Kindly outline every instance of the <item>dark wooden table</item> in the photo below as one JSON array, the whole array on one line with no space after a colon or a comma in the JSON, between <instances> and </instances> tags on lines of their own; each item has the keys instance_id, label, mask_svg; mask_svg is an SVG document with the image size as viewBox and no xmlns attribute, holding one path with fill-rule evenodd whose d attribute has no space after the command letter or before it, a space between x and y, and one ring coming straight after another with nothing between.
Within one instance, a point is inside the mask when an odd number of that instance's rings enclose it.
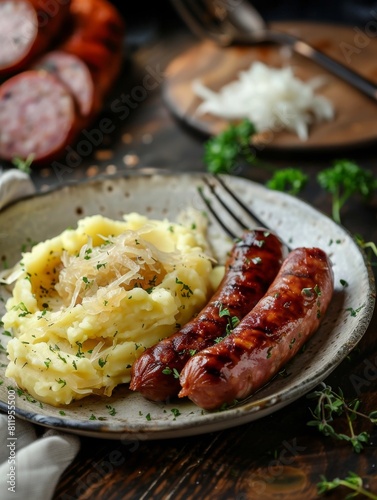
<instances>
[{"instance_id":1,"label":"dark wooden table","mask_svg":"<svg viewBox=\"0 0 377 500\"><path fill-rule=\"evenodd\" d=\"M308 399L304 397L287 407L263 419L228 430L192 437L169 440L124 442L83 437L80 453L61 477L54 498L63 500L84 499L187 499L191 498L235 500L258 499L312 499L318 497L316 485L323 474L329 479L345 477L350 470L360 475L366 487L377 495L377 430L367 424L363 427L371 433L371 439L361 454L354 453L348 444L325 436L306 424L311 418ZM205 139L177 123L164 104L161 92L164 79L164 69L171 60L194 42L194 38L182 28L168 32L152 32L139 47L135 36L135 45L128 52L120 80L103 115L109 117L114 125L113 134L105 137L77 166L63 161L58 169L48 167L34 171L32 177L38 189L42 191L66 182L73 182L105 173L110 174L147 167L167 168L173 171L204 171L203 144ZM357 348L326 381L335 388L341 386L348 398L356 397L350 375L358 375L363 381L360 397L363 410L367 413L377 408L377 314L375 314L367 332ZM320 169L330 166L334 158L344 157L340 151L321 155L261 155L263 159L278 167L295 166L302 168L310 177L309 185L299 196L324 212L330 214L330 197L318 188L315 177ZM342 224L351 232L361 234L365 240L377 242L377 201L375 197L368 206L356 199L349 202L342 212ZM377 175L376 143L369 148L347 152L347 157L372 170ZM271 175L266 169L246 166L238 174L263 184ZM114 116L109 105L123 93L131 95L130 106ZM347 490L338 488L328 498L345 498ZM156 84L146 91L143 80L148 73ZM367 360L374 370L366 373Z\"/></svg>"}]
</instances>

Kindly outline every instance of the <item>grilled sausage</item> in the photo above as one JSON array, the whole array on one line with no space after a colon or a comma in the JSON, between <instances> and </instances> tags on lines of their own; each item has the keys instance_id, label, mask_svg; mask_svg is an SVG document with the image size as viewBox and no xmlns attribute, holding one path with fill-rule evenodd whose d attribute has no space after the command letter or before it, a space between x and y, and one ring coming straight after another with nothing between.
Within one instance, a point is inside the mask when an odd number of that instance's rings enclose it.
<instances>
[{"instance_id":1,"label":"grilled sausage","mask_svg":"<svg viewBox=\"0 0 377 500\"><path fill-rule=\"evenodd\" d=\"M5 0L0 3L0 41L0 76L8 76L27 67L33 59L45 51L60 32L69 12L70 0Z\"/></svg>"},{"instance_id":2,"label":"grilled sausage","mask_svg":"<svg viewBox=\"0 0 377 500\"><path fill-rule=\"evenodd\" d=\"M317 248L299 248L292 251L284 262L278 275L266 294L255 307L224 340L216 345L203 350L188 361L181 373L180 380L182 387L179 397L187 396L200 407L209 410L213 410L247 397L269 381L300 349L313 333L317 330L329 304L333 293L333 273L330 260L324 252Z\"/></svg>"},{"instance_id":3,"label":"grilled sausage","mask_svg":"<svg viewBox=\"0 0 377 500\"><path fill-rule=\"evenodd\" d=\"M66 146L74 142L80 133L91 123L102 107L107 93L110 89L121 67L123 36L123 21L115 8L106 0L72 0L70 8L70 25L72 30L56 52L49 53L34 65L32 70L21 73L7 80L0 88L0 157L9 161L16 157L26 158L31 154L34 158L34 163L45 163L62 155ZM54 97L62 85L69 91L73 105L73 114L71 109L64 114L64 127L59 130L59 124L56 120L56 115L60 113L59 104L55 104ZM45 86L49 81L49 91L40 92ZM24 109L26 101L30 112ZM36 85L36 89L31 88L31 82ZM23 93L18 92L22 86ZM52 83L56 81L56 89Z\"/></svg>"},{"instance_id":4,"label":"grilled sausage","mask_svg":"<svg viewBox=\"0 0 377 500\"><path fill-rule=\"evenodd\" d=\"M232 328L233 324L250 311L264 294L278 272L284 257L285 247L275 235L263 229L259 229L251 231L245 231L241 239L234 244L232 251L226 262L224 277L217 290L209 302L197 316L176 333L147 349L133 365L130 388L143 394L146 398L156 401L164 401L177 395L180 389L179 381L177 375L193 354L213 344L216 339L226 334L226 330Z\"/></svg>"}]
</instances>

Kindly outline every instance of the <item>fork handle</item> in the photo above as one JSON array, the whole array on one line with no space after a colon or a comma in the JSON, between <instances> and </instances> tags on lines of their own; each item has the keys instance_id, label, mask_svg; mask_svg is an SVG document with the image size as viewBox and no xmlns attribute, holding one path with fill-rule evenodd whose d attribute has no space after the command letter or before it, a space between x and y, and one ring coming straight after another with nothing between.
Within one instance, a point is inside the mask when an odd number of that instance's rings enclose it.
<instances>
[{"instance_id":1,"label":"fork handle","mask_svg":"<svg viewBox=\"0 0 377 500\"><path fill-rule=\"evenodd\" d=\"M264 30L252 34L242 33L237 39L237 43L273 42L291 47L293 51L311 60L360 91L375 101L377 100L377 85L353 70L349 67L337 61L330 56L315 48L306 42L295 36L287 33L269 30Z\"/></svg>"}]
</instances>

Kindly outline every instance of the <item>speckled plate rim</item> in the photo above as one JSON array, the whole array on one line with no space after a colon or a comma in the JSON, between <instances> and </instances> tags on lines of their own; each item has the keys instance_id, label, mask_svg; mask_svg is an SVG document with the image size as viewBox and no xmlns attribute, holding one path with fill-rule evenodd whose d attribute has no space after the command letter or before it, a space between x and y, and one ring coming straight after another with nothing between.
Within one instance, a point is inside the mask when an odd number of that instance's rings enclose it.
<instances>
[{"instance_id":1,"label":"speckled plate rim","mask_svg":"<svg viewBox=\"0 0 377 500\"><path fill-rule=\"evenodd\" d=\"M16 406L16 415L23 419L46 427L53 428L84 436L110 439L143 440L172 438L195 435L221 430L253 421L279 410L309 392L329 375L353 349L361 339L367 329L373 314L375 303L375 286L373 273L365 254L359 247L349 232L303 201L283 193L274 192L274 199L279 199L284 205L297 207L306 215L310 213L324 220L342 234L361 260L368 286L365 292L363 309L355 327L349 335L346 342L334 354L319 371L315 370L304 384L300 380L286 391L283 384L277 392L266 396L263 388L256 394L232 408L222 411L210 413L205 412L192 418L185 416L173 420L157 421L133 422L126 419L122 421L92 421L47 415L44 411L35 406L30 408ZM0 220L11 207L44 197L46 201L54 193L63 194L68 190L85 189L108 181L129 180L142 177L143 181L147 183L156 176L164 179L172 179L179 183L183 180L198 184L203 174L199 172L175 174L168 170L148 168L135 172L113 176L103 176L88 181L76 182L56 187L46 192L28 196L5 207L0 213ZM238 185L246 186L246 190L255 191L259 196L271 192L261 185L245 179L227 176L228 180ZM3 396L0 401L0 410L7 412L7 403ZM178 406L180 403L167 405L168 410ZM4 375L1 369L0 376Z\"/></svg>"}]
</instances>

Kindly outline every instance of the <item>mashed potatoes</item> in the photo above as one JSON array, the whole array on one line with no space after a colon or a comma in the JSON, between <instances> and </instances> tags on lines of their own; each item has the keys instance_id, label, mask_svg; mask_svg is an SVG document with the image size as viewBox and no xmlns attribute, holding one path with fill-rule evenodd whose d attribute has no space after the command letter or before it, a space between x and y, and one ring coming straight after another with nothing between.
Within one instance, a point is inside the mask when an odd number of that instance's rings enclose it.
<instances>
[{"instance_id":1,"label":"mashed potatoes","mask_svg":"<svg viewBox=\"0 0 377 500\"><path fill-rule=\"evenodd\" d=\"M15 281L12 297L8 300L3 320L5 328L14 334L7 347L10 361L5 375L15 380L18 385L39 400L53 405L66 404L94 393L110 395L117 384L129 382L131 365L144 350L162 338L172 334L202 308L211 292L210 278L212 263L206 251L205 231L203 226L189 227L167 221L151 220L137 214L128 214L123 221L115 221L98 215L82 219L75 230L66 230L58 236L34 246L30 252L26 253L10 279Z\"/></svg>"}]
</instances>

